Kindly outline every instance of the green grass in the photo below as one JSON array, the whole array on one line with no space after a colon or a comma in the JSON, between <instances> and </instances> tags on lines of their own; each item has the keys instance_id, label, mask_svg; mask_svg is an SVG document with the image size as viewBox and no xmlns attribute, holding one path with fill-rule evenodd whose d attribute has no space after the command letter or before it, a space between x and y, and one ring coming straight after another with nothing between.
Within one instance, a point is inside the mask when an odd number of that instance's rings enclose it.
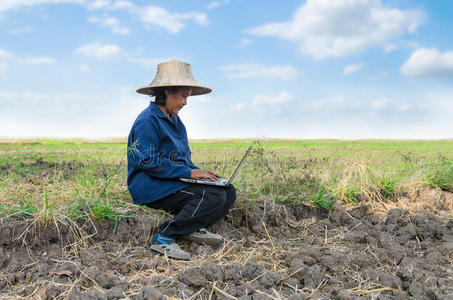
<instances>
[{"instance_id":1,"label":"green grass","mask_svg":"<svg viewBox=\"0 0 453 300\"><path fill-rule=\"evenodd\" d=\"M2 203L0 203L0 215L7 217L23 218L35 216L38 212L38 210L33 206L34 205L30 202L25 203L21 201L17 204L14 204L10 205Z\"/></svg>"},{"instance_id":2,"label":"green grass","mask_svg":"<svg viewBox=\"0 0 453 300\"><path fill-rule=\"evenodd\" d=\"M332 208L335 203L335 199L333 198L331 194L328 193L322 188L314 195L312 203L315 207L316 206L329 210Z\"/></svg>"},{"instance_id":3,"label":"green grass","mask_svg":"<svg viewBox=\"0 0 453 300\"><path fill-rule=\"evenodd\" d=\"M428 182L431 188L432 187L436 187L441 188L441 189L446 191L453 192L453 166L445 167L441 166L441 167L433 171L432 173L428 174Z\"/></svg>"},{"instance_id":4,"label":"green grass","mask_svg":"<svg viewBox=\"0 0 453 300\"><path fill-rule=\"evenodd\" d=\"M65 215L73 219L85 219L87 216L97 221L111 220L114 221L113 233L117 232L116 231L117 225L119 220L127 218L132 218L131 215L124 214L118 209L121 205L120 203L116 203L112 201L108 201L100 199L87 199L82 197L78 197L78 198L67 206L63 213Z\"/></svg>"},{"instance_id":5,"label":"green grass","mask_svg":"<svg viewBox=\"0 0 453 300\"><path fill-rule=\"evenodd\" d=\"M364 199L373 200L383 200L409 194L429 188L437 188L453 192L453 140L430 141L400 140L363 140L355 141L333 140L263 140L254 144L254 148L234 182L240 201L253 205L258 201L269 201L289 205L307 203L329 209L336 200L353 205ZM129 217L124 211L124 207L132 207L126 184L127 171L125 156L127 149L125 140L118 139L110 141L33 139L35 140L13 140L0 142L0 214L4 217L38 217L44 222L48 222L58 214L63 214L74 218L89 217L99 221L108 219L116 222L120 219ZM199 167L215 171L226 177L230 175L247 148L255 140L247 139L190 141L193 160Z\"/></svg>"}]
</instances>

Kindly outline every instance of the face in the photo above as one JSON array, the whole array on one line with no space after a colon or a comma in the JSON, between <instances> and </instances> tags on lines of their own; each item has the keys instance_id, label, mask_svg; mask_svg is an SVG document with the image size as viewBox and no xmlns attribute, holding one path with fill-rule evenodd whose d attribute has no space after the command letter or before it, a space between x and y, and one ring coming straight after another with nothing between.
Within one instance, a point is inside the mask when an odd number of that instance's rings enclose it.
<instances>
[{"instance_id":1,"label":"face","mask_svg":"<svg viewBox=\"0 0 453 300\"><path fill-rule=\"evenodd\" d=\"M187 103L187 98L191 95L192 89L190 88L180 88L174 92L168 91L170 90L165 90L166 98L166 102L165 106L167 110L170 114L178 114L178 113Z\"/></svg>"}]
</instances>

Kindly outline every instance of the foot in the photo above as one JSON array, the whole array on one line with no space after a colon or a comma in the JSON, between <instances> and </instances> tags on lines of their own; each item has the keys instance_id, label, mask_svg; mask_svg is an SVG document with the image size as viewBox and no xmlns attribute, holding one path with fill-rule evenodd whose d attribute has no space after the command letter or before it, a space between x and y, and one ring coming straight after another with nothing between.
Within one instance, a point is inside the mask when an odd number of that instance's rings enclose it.
<instances>
[{"instance_id":1,"label":"foot","mask_svg":"<svg viewBox=\"0 0 453 300\"><path fill-rule=\"evenodd\" d=\"M200 243L204 243L210 245L215 245L219 244L223 242L223 238L221 235L209 232L204 228L202 228L188 235L183 236L184 239L197 242Z\"/></svg>"},{"instance_id":2,"label":"foot","mask_svg":"<svg viewBox=\"0 0 453 300\"><path fill-rule=\"evenodd\" d=\"M174 239L168 237L164 235L158 233L153 239L152 242L151 249L157 252L165 255L172 258L184 260L189 260L190 258L190 254L181 249Z\"/></svg>"}]
</instances>

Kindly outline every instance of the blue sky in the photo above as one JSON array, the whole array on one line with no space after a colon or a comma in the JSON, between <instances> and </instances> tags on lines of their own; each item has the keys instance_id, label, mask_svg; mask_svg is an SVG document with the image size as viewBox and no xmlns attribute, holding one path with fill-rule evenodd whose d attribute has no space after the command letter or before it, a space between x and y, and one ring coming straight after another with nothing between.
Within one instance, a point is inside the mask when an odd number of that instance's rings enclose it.
<instances>
[{"instance_id":1,"label":"blue sky","mask_svg":"<svg viewBox=\"0 0 453 300\"><path fill-rule=\"evenodd\" d=\"M109 137L126 136L135 118L149 103L150 98L136 93L136 89L151 82L159 62L176 59L191 63L195 79L213 89L210 95L190 97L187 106L179 113L191 138L266 137L301 138L453 138L453 38L448 28L453 28L453 1L361 0L256 1L252 0L182 1L69 0L1 0L0 5L0 137Z\"/></svg>"}]
</instances>

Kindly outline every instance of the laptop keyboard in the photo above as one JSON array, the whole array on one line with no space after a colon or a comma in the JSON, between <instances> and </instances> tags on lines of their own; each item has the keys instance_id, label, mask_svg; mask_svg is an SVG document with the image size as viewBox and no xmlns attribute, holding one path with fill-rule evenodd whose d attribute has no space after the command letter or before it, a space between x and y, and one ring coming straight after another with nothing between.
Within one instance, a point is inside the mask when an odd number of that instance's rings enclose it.
<instances>
[{"instance_id":1,"label":"laptop keyboard","mask_svg":"<svg viewBox=\"0 0 453 300\"><path fill-rule=\"evenodd\" d=\"M199 180L197 181L210 182L214 182L225 183L229 180L223 179L218 179L214 181L209 180L211 179L205 178L201 178L196 180Z\"/></svg>"}]
</instances>

